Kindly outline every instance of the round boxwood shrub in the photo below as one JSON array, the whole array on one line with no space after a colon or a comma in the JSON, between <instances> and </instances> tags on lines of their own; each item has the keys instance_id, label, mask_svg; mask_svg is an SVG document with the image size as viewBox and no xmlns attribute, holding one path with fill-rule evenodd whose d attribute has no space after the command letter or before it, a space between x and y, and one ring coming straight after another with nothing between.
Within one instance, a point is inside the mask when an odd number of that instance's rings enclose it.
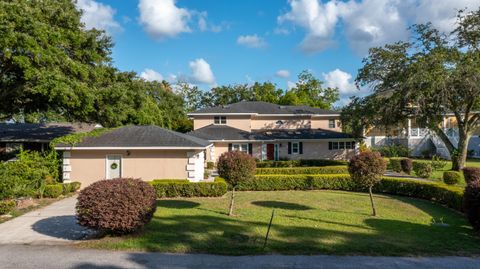
<instances>
[{"instance_id":1,"label":"round boxwood shrub","mask_svg":"<svg viewBox=\"0 0 480 269\"><path fill-rule=\"evenodd\" d=\"M464 177L467 184L471 182L478 181L480 180L480 168L474 167L464 167L463 170Z\"/></svg>"},{"instance_id":2,"label":"round boxwood shrub","mask_svg":"<svg viewBox=\"0 0 480 269\"><path fill-rule=\"evenodd\" d=\"M445 184L449 185L453 185L457 184L461 182L461 175L459 172L453 171L445 171L443 174L443 180Z\"/></svg>"},{"instance_id":3,"label":"round boxwood shrub","mask_svg":"<svg viewBox=\"0 0 480 269\"><path fill-rule=\"evenodd\" d=\"M428 162L413 162L413 170L417 176L424 178L428 178L432 175L433 171L432 165Z\"/></svg>"},{"instance_id":4,"label":"round boxwood shrub","mask_svg":"<svg viewBox=\"0 0 480 269\"><path fill-rule=\"evenodd\" d=\"M474 181L469 183L465 189L464 193L463 204L464 210L470 223L475 230L480 230L480 181Z\"/></svg>"},{"instance_id":5,"label":"round boxwood shrub","mask_svg":"<svg viewBox=\"0 0 480 269\"><path fill-rule=\"evenodd\" d=\"M118 179L98 181L82 190L79 195L76 207L78 223L83 226L103 232L115 234L123 234L132 232L141 228L151 220L156 209L156 196L155 189L149 184L139 179L125 178L118 178Z\"/></svg>"},{"instance_id":6,"label":"round boxwood shrub","mask_svg":"<svg viewBox=\"0 0 480 269\"><path fill-rule=\"evenodd\" d=\"M394 171L398 173L402 172L401 159L397 158L390 158L389 163L390 161L390 168Z\"/></svg>"},{"instance_id":7,"label":"round boxwood shrub","mask_svg":"<svg viewBox=\"0 0 480 269\"><path fill-rule=\"evenodd\" d=\"M400 160L401 166L401 168L403 172L407 174L411 174L413 168L413 164L411 159L407 158Z\"/></svg>"},{"instance_id":8,"label":"round boxwood shrub","mask_svg":"<svg viewBox=\"0 0 480 269\"><path fill-rule=\"evenodd\" d=\"M46 187L45 188L43 193L43 197L52 198L57 198L61 195L63 194L63 184L48 184L44 186Z\"/></svg>"}]
</instances>

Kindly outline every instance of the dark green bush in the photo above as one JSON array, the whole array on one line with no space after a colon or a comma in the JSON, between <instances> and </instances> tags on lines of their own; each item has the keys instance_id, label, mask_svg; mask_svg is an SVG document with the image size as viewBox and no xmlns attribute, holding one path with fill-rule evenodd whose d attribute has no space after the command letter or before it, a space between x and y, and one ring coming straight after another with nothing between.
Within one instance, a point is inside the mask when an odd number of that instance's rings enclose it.
<instances>
[{"instance_id":1,"label":"dark green bush","mask_svg":"<svg viewBox=\"0 0 480 269\"><path fill-rule=\"evenodd\" d=\"M43 196L43 197L50 198L57 198L64 193L64 184L47 184L44 189Z\"/></svg>"},{"instance_id":2,"label":"dark green bush","mask_svg":"<svg viewBox=\"0 0 480 269\"><path fill-rule=\"evenodd\" d=\"M432 165L429 162L415 161L413 163L413 170L417 176L424 178L428 178L432 175L433 171Z\"/></svg>"},{"instance_id":3,"label":"dark green bush","mask_svg":"<svg viewBox=\"0 0 480 269\"><path fill-rule=\"evenodd\" d=\"M389 165L390 169L398 173L402 172L402 168L401 161L403 159L397 158L390 158L389 163Z\"/></svg>"},{"instance_id":4,"label":"dark green bush","mask_svg":"<svg viewBox=\"0 0 480 269\"><path fill-rule=\"evenodd\" d=\"M304 190L327 189L350 190L354 190L353 186L353 182L348 174L324 175L307 175L259 175L255 177L255 179L244 182L238 185L238 190L247 191L264 191L287 190Z\"/></svg>"},{"instance_id":5,"label":"dark green bush","mask_svg":"<svg viewBox=\"0 0 480 269\"><path fill-rule=\"evenodd\" d=\"M207 162L207 167L206 168L210 170L214 169L214 162Z\"/></svg>"},{"instance_id":6,"label":"dark green bush","mask_svg":"<svg viewBox=\"0 0 480 269\"><path fill-rule=\"evenodd\" d=\"M480 181L480 168L476 167L464 167L463 170L464 177L467 184L471 182L478 181Z\"/></svg>"},{"instance_id":7,"label":"dark green bush","mask_svg":"<svg viewBox=\"0 0 480 269\"><path fill-rule=\"evenodd\" d=\"M157 198L176 197L216 197L223 196L227 191L227 184L224 180L218 179L213 182L190 182L187 180L156 180L149 182L154 188L157 196Z\"/></svg>"},{"instance_id":8,"label":"dark green bush","mask_svg":"<svg viewBox=\"0 0 480 269\"><path fill-rule=\"evenodd\" d=\"M14 200L0 200L0 215L8 214L10 212L15 208L16 204Z\"/></svg>"},{"instance_id":9,"label":"dark green bush","mask_svg":"<svg viewBox=\"0 0 480 269\"><path fill-rule=\"evenodd\" d=\"M290 175L307 174L344 174L348 173L348 167L344 165L340 166L335 166L313 167L304 167L282 168L257 168L256 173L258 175L262 175L269 174L267 175L280 174Z\"/></svg>"},{"instance_id":10,"label":"dark green bush","mask_svg":"<svg viewBox=\"0 0 480 269\"><path fill-rule=\"evenodd\" d=\"M413 164L412 160L408 158L405 158L401 160L401 167L403 172L407 174L411 174L413 168Z\"/></svg>"},{"instance_id":11,"label":"dark green bush","mask_svg":"<svg viewBox=\"0 0 480 269\"><path fill-rule=\"evenodd\" d=\"M443 182L448 185L455 185L460 183L462 179L461 175L459 172L453 171L445 171L443 174Z\"/></svg>"},{"instance_id":12,"label":"dark green bush","mask_svg":"<svg viewBox=\"0 0 480 269\"><path fill-rule=\"evenodd\" d=\"M314 159L312 160L296 160L274 161L260 161L256 163L257 168L265 168L286 167L311 167L332 166L347 165L348 163L347 161L339 160L317 159Z\"/></svg>"},{"instance_id":13,"label":"dark green bush","mask_svg":"<svg viewBox=\"0 0 480 269\"><path fill-rule=\"evenodd\" d=\"M480 181L472 181L468 183L466 187L464 192L463 205L464 212L465 212L469 221L472 226L476 231L480 230Z\"/></svg>"},{"instance_id":14,"label":"dark green bush","mask_svg":"<svg viewBox=\"0 0 480 269\"><path fill-rule=\"evenodd\" d=\"M118 179L98 181L87 187L80 192L76 206L77 220L80 225L99 231L115 234L123 234L133 232L141 228L151 220L156 209L156 200L155 189L147 183L139 179L125 178L118 178Z\"/></svg>"}]
</instances>

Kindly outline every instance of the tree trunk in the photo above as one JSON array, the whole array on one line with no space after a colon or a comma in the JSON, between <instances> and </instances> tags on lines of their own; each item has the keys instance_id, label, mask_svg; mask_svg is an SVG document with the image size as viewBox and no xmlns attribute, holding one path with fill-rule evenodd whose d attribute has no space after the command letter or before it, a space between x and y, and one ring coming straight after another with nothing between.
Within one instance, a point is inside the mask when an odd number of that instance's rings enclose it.
<instances>
[{"instance_id":1,"label":"tree trunk","mask_svg":"<svg viewBox=\"0 0 480 269\"><path fill-rule=\"evenodd\" d=\"M231 200L229 210L229 216L233 216L234 206L234 201L235 191L235 187L232 188L231 196Z\"/></svg>"},{"instance_id":2,"label":"tree trunk","mask_svg":"<svg viewBox=\"0 0 480 269\"><path fill-rule=\"evenodd\" d=\"M466 162L468 151L468 145L470 137L471 136L465 133L459 133L459 137L458 146L457 150L452 153L451 152L452 164L452 170L459 171L461 171L464 167Z\"/></svg>"},{"instance_id":3,"label":"tree trunk","mask_svg":"<svg viewBox=\"0 0 480 269\"><path fill-rule=\"evenodd\" d=\"M373 198L372 190L372 186L370 186L369 189L369 193L372 209L372 216L376 216L376 211L375 204Z\"/></svg>"}]
</instances>

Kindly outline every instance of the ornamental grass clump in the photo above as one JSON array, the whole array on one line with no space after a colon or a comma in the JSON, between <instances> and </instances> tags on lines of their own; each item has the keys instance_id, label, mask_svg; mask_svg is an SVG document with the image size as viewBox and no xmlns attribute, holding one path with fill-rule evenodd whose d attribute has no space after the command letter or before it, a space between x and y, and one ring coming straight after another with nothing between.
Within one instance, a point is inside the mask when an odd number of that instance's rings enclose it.
<instances>
[{"instance_id":1,"label":"ornamental grass clump","mask_svg":"<svg viewBox=\"0 0 480 269\"><path fill-rule=\"evenodd\" d=\"M361 186L368 189L371 203L372 207L372 215L376 217L376 211L375 204L373 198L372 189L381 179L386 170L387 165L385 160L381 157L380 153L376 152L363 152L355 156L350 160L348 169L351 176L354 181Z\"/></svg>"},{"instance_id":2,"label":"ornamental grass clump","mask_svg":"<svg viewBox=\"0 0 480 269\"><path fill-rule=\"evenodd\" d=\"M229 211L229 215L232 216L233 215L235 190L238 185L242 182L248 181L253 179L255 175L256 165L255 159L248 154L242 152L236 151L232 151L224 153L220 156L217 164L218 174L227 181L227 182L232 188L231 199Z\"/></svg>"},{"instance_id":3,"label":"ornamental grass clump","mask_svg":"<svg viewBox=\"0 0 480 269\"><path fill-rule=\"evenodd\" d=\"M155 189L149 184L139 179L125 178L117 178L119 179L97 181L80 192L76 207L78 223L83 226L106 233L115 234L124 234L133 232L141 228L151 220L156 209L156 196Z\"/></svg>"}]
</instances>

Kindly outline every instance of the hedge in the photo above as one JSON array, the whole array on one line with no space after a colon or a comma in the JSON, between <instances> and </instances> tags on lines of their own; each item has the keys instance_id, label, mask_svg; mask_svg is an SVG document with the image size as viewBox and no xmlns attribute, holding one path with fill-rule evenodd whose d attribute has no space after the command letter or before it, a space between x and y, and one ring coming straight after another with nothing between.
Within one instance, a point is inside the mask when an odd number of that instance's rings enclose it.
<instances>
[{"instance_id":1,"label":"hedge","mask_svg":"<svg viewBox=\"0 0 480 269\"><path fill-rule=\"evenodd\" d=\"M313 159L315 160L296 160L274 161L260 161L256 162L257 168L264 168L285 167L305 167L326 166L330 166L347 165L349 161L339 160L317 159Z\"/></svg>"},{"instance_id":2,"label":"hedge","mask_svg":"<svg viewBox=\"0 0 480 269\"><path fill-rule=\"evenodd\" d=\"M400 158L390 158L389 163L389 168L394 171L398 173L402 172L401 160L403 160Z\"/></svg>"},{"instance_id":3,"label":"hedge","mask_svg":"<svg viewBox=\"0 0 480 269\"><path fill-rule=\"evenodd\" d=\"M348 174L339 174L337 175L259 175L253 180L242 183L236 188L240 191L265 191L288 190L314 190L325 189L351 191L366 191L354 183ZM405 196L430 200L454 209L460 211L462 210L463 189L458 187L444 185L440 183L423 181L410 179L383 177L379 184L375 185L374 192Z\"/></svg>"},{"instance_id":4,"label":"hedge","mask_svg":"<svg viewBox=\"0 0 480 269\"><path fill-rule=\"evenodd\" d=\"M15 208L16 204L17 203L13 200L0 200L0 215L8 214L10 212Z\"/></svg>"},{"instance_id":5,"label":"hedge","mask_svg":"<svg viewBox=\"0 0 480 269\"><path fill-rule=\"evenodd\" d=\"M336 166L312 167L304 167L282 168L256 168L256 175L271 175L278 174L285 175L308 174L348 174L348 167L344 165L338 165Z\"/></svg>"},{"instance_id":6,"label":"hedge","mask_svg":"<svg viewBox=\"0 0 480 269\"><path fill-rule=\"evenodd\" d=\"M52 198L57 198L61 195L63 194L64 188L64 184L47 184L45 187L43 194L43 197Z\"/></svg>"},{"instance_id":7,"label":"hedge","mask_svg":"<svg viewBox=\"0 0 480 269\"><path fill-rule=\"evenodd\" d=\"M214 197L223 196L227 191L227 183L222 179L218 178L213 182L190 182L187 180L156 180L148 182L154 187L156 192L157 198L176 197Z\"/></svg>"}]
</instances>

